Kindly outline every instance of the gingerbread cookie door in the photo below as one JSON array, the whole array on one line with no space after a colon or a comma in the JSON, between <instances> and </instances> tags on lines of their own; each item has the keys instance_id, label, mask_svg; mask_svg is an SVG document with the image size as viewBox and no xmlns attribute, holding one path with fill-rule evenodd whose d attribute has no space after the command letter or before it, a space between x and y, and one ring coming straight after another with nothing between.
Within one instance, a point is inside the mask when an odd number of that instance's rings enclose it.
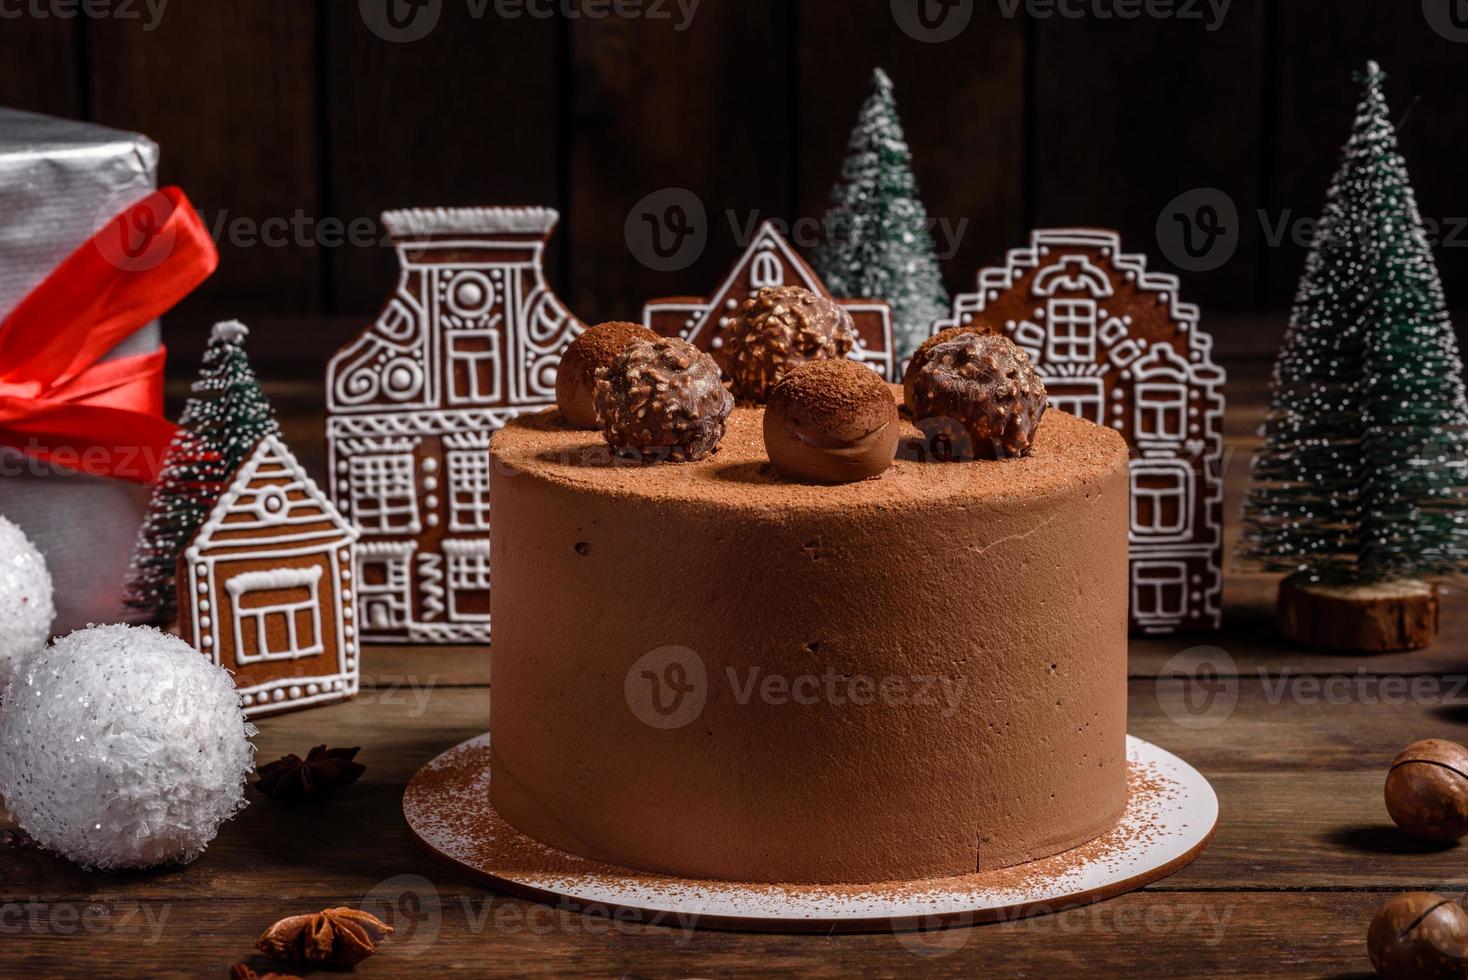
<instances>
[{"instance_id":1,"label":"gingerbread cookie door","mask_svg":"<svg viewBox=\"0 0 1468 980\"><path fill-rule=\"evenodd\" d=\"M801 287L823 296L832 296L822 281L769 220L760 225L748 246L721 281L715 292L707 298L677 297L648 300L643 309L643 323L660 335L685 339L706 351L716 351L722 344L721 330L733 312L748 298L764 287L788 285ZM900 380L893 343L890 306L881 299L836 299L851 315L858 342L850 357L867 364L888 380Z\"/></svg>"},{"instance_id":2,"label":"gingerbread cookie door","mask_svg":"<svg viewBox=\"0 0 1468 980\"><path fill-rule=\"evenodd\" d=\"M554 405L556 373L564 347L584 328L550 289L543 275L543 251L558 218L551 208L486 208L396 210L382 215L402 266L396 289L373 324L332 358L327 373L327 442L331 498L360 531L358 594L361 637L368 642L478 643L489 642L489 437L512 416Z\"/></svg>"},{"instance_id":3,"label":"gingerbread cookie door","mask_svg":"<svg viewBox=\"0 0 1468 980\"><path fill-rule=\"evenodd\" d=\"M178 562L180 635L234 675L246 715L256 715L343 699L356 693L360 671L353 599L355 529L339 514L276 435L264 437L245 460Z\"/></svg>"},{"instance_id":4,"label":"gingerbread cookie door","mask_svg":"<svg viewBox=\"0 0 1468 980\"><path fill-rule=\"evenodd\" d=\"M979 270L975 292L955 296L951 317L935 322L933 331L978 323L1003 331L1027 351L1043 378L1051 406L1120 431L1132 448L1130 533L1131 619L1133 629L1150 634L1218 627L1221 616L1223 370L1212 362L1210 337L1198 329L1199 308L1179 301L1177 277L1147 271L1145 256L1123 254L1118 233L1088 228L1033 231L1028 247L1011 251L1002 267Z\"/></svg>"}]
</instances>

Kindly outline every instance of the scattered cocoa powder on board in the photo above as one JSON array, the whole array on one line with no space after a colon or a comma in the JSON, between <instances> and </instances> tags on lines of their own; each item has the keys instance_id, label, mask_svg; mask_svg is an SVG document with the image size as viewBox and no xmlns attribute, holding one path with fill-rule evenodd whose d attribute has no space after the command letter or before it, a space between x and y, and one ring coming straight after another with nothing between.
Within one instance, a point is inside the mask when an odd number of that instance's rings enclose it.
<instances>
[{"instance_id":1,"label":"scattered cocoa powder on board","mask_svg":"<svg viewBox=\"0 0 1468 980\"><path fill-rule=\"evenodd\" d=\"M849 885L767 884L677 878L604 864L548 847L514 830L488 803L488 742L484 740L461 745L416 776L404 801L413 824L454 860L486 873L552 892L573 876L580 886L629 887L652 890L669 899L682 895L779 896L802 899L865 899L877 902L910 901L974 891L1008 892L1016 903L1052 896L1055 880L1089 866L1120 866L1136 848L1161 832L1158 817L1162 806L1177 797L1177 788L1151 764L1128 763L1128 809L1120 822L1105 834L1070 850L1028 863L952 877Z\"/></svg>"}]
</instances>

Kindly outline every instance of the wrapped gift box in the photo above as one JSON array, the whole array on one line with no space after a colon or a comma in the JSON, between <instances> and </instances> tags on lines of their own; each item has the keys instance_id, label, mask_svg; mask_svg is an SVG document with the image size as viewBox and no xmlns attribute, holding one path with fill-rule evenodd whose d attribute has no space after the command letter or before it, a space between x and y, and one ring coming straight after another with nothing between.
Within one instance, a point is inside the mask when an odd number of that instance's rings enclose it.
<instances>
[{"instance_id":1,"label":"wrapped gift box","mask_svg":"<svg viewBox=\"0 0 1468 980\"><path fill-rule=\"evenodd\" d=\"M0 321L64 259L108 220L155 189L159 147L145 136L74 121L0 108ZM61 471L37 463L13 450L0 447L0 513L23 528L45 555L56 585L57 634L83 625L137 619L122 604L121 589L149 491L135 483ZM160 346L159 328L156 320L137 331L109 356L147 352Z\"/></svg>"}]
</instances>

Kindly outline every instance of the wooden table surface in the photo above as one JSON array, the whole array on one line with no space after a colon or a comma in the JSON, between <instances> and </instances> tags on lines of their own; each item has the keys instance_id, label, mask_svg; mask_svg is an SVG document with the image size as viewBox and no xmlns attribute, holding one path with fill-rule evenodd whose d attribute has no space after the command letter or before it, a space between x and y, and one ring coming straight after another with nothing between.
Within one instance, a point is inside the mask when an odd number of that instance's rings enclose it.
<instances>
[{"instance_id":1,"label":"wooden table surface","mask_svg":"<svg viewBox=\"0 0 1468 980\"><path fill-rule=\"evenodd\" d=\"M1448 592L1441 639L1427 652L1360 658L1309 653L1282 647L1270 626L1271 579L1231 573L1225 593L1226 628L1218 634L1133 641L1130 665L1130 732L1181 755L1209 777L1221 801L1221 819L1213 842L1193 864L1146 889L1098 904L1022 921L923 933L816 936L754 935L627 923L504 897L465 883L421 853L403 823L399 801L406 781L428 758L487 728L490 673L486 649L370 648L364 659L363 692L354 702L262 720L256 744L262 762L318 744L359 745L367 771L361 782L320 807L283 808L250 793L251 804L191 866L148 873L92 874L33 848L0 846L0 976L220 976L237 960L265 969L252 944L263 929L283 915L372 901L393 907L399 934L356 970L359 975L723 977L745 975L1051 975L1083 970L1092 975L1346 976L1371 972L1364 939L1372 912L1394 890L1433 889L1460 896L1468 886L1464 849L1417 846L1394 832L1381 798L1386 767L1403 745L1430 735L1468 742L1468 681L1464 661L1468 599ZM1226 517L1234 521L1263 397L1263 361L1231 364ZM307 393L278 392L288 436L304 457L319 453L320 428ZM1211 682L1190 676L1199 645L1219 647L1233 666Z\"/></svg>"}]
</instances>

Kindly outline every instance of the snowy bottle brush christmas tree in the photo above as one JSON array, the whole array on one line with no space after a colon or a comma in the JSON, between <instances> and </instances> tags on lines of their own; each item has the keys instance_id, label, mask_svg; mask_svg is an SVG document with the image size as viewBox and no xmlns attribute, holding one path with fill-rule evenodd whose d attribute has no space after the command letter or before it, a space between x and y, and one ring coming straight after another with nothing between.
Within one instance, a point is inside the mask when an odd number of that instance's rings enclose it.
<instances>
[{"instance_id":1,"label":"snowy bottle brush christmas tree","mask_svg":"<svg viewBox=\"0 0 1468 980\"><path fill-rule=\"evenodd\" d=\"M1295 573L1281 586L1280 621L1286 633L1306 643L1362 650L1405 649L1427 644L1436 630L1436 593L1423 579L1468 569L1468 413L1457 346L1437 270L1383 94L1385 76L1374 61L1363 78L1364 94L1307 263L1273 379L1272 400L1245 507L1242 556L1264 569Z\"/></svg>"},{"instance_id":2,"label":"snowy bottle brush christmas tree","mask_svg":"<svg viewBox=\"0 0 1468 980\"><path fill-rule=\"evenodd\" d=\"M926 210L919 199L909 151L898 116L892 83L881 69L874 70L873 91L864 104L850 138L841 181L831 190L832 205L822 220L826 241L813 255L814 267L834 295L884 299L891 305L894 339L899 357L906 358L930 332L932 323L947 312L949 300L942 281Z\"/></svg>"},{"instance_id":3,"label":"snowy bottle brush christmas tree","mask_svg":"<svg viewBox=\"0 0 1468 980\"><path fill-rule=\"evenodd\" d=\"M179 421L179 429L169 447L136 544L125 595L128 605L168 620L176 610L175 578L178 557L225 489L225 482L263 436L278 433L278 426L269 403L254 374L243 346L248 329L236 320L215 324L204 356L202 369Z\"/></svg>"}]
</instances>

